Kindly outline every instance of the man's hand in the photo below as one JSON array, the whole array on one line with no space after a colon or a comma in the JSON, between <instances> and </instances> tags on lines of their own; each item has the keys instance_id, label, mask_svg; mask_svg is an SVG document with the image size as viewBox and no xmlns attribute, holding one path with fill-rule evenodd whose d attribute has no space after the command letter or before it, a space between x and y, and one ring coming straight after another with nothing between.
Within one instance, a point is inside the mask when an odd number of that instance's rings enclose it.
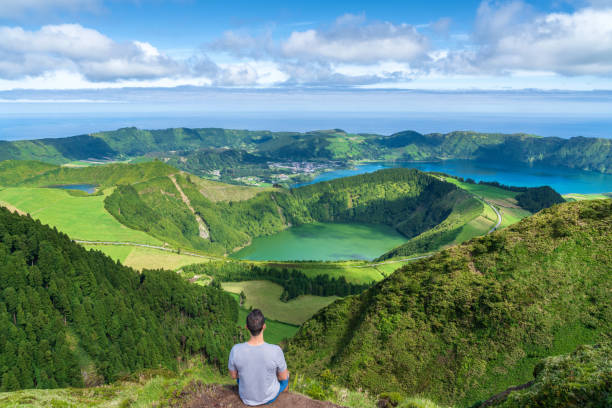
<instances>
[{"instance_id":1,"label":"man's hand","mask_svg":"<svg viewBox=\"0 0 612 408\"><path fill-rule=\"evenodd\" d=\"M229 370L229 373L232 379L234 379L234 380L239 378L238 373L238 372L233 370Z\"/></svg>"},{"instance_id":2,"label":"man's hand","mask_svg":"<svg viewBox=\"0 0 612 408\"><path fill-rule=\"evenodd\" d=\"M289 380L289 372L287 369L281 372L277 372L277 377L279 381Z\"/></svg>"}]
</instances>

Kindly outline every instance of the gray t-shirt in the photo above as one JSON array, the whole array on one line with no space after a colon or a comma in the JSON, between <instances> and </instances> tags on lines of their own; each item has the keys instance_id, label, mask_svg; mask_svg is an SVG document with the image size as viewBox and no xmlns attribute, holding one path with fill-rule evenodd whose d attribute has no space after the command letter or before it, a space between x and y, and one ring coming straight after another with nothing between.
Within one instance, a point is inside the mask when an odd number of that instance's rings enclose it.
<instances>
[{"instance_id":1,"label":"gray t-shirt","mask_svg":"<svg viewBox=\"0 0 612 408\"><path fill-rule=\"evenodd\" d=\"M234 371L238 371L239 381L239 394L243 402L247 405L253 406L267 403L277 395L280 389L280 385L276 373L285 371L287 367L282 349L279 346L266 343L258 346L253 346L246 343L241 343L233 346L229 356L228 369Z\"/></svg>"}]
</instances>

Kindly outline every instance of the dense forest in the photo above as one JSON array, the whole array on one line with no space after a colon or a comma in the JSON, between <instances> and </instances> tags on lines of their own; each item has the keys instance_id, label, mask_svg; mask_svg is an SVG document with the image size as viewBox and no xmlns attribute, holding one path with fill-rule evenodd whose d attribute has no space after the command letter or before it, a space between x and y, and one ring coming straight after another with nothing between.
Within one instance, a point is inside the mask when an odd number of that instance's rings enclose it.
<instances>
[{"instance_id":1,"label":"dense forest","mask_svg":"<svg viewBox=\"0 0 612 408\"><path fill-rule=\"evenodd\" d=\"M608 139L577 137L569 139L518 134L481 133L465 131L460 132L423 134L413 131L406 131L387 136L368 134L349 134L339 129L303 133L235 130L210 128L206 129L193 129L181 128L157 130L143 130L135 128L124 128L119 130L57 139L44 139L29 141L0 142L0 159L38 160L58 164L79 160L96 159L123 159L145 155L162 158L177 154L171 152L219 148L235 150L221 155L231 155L241 163L246 164L261 160L327 161L375 160L382 161L394 160L411 161L459 159L527 165L542 164L549 166L568 167L605 173L612 173L612 141ZM179 167L185 165L184 170L195 172L198 162L197 155L186 154L173 163ZM199 161L203 166L208 167L205 161Z\"/></svg>"},{"instance_id":2,"label":"dense forest","mask_svg":"<svg viewBox=\"0 0 612 408\"><path fill-rule=\"evenodd\" d=\"M349 283L343 275L338 278L331 278L327 275L318 275L314 277L309 277L299 270L295 269L269 267L241 262L229 262L221 261L190 265L182 268L185 274L190 275L204 274L211 277L218 282L236 282L254 280L267 280L275 283L283 287L283 292L280 299L285 302L296 298L302 295L329 296L336 296L343 297L361 293L371 285L369 284L361 284Z\"/></svg>"},{"instance_id":3,"label":"dense forest","mask_svg":"<svg viewBox=\"0 0 612 408\"><path fill-rule=\"evenodd\" d=\"M67 236L24 216L18 216L0 207L0 390L6 391L24 388L47 388L92 385L114 380L122 376L144 368L176 368L178 358L200 353L211 363L223 368L229 349L239 336L235 323L238 312L236 303L228 294L211 287L202 287L190 284L173 272L160 270L138 273L112 260L98 251L89 251L74 243Z\"/></svg>"},{"instance_id":4,"label":"dense forest","mask_svg":"<svg viewBox=\"0 0 612 408\"><path fill-rule=\"evenodd\" d=\"M441 402L468 406L506 388L529 381L535 366L542 357L572 352L578 345L608 339L612 330L612 282L610 278L612 259L612 200L600 200L556 205L505 229L438 253L428 259L410 263L360 295L345 298L322 310L306 323L289 343L287 358L293 362L296 370L308 375L317 375L330 368L340 383L353 388L363 387L373 392L396 391L406 395L421 395Z\"/></svg>"},{"instance_id":5,"label":"dense forest","mask_svg":"<svg viewBox=\"0 0 612 408\"><path fill-rule=\"evenodd\" d=\"M552 188L548 186L542 186L544 187L529 188L525 191L520 193L515 197L519 206L533 213L537 212L543 209L548 208L556 204L565 202L564 198Z\"/></svg>"},{"instance_id":6,"label":"dense forest","mask_svg":"<svg viewBox=\"0 0 612 408\"><path fill-rule=\"evenodd\" d=\"M450 184L413 169L388 169L372 173L324 182L289 190L283 189L261 193L248 200L223 202L213 202L204 197L189 176L177 174L176 181L196 212L206 223L210 233L210 240L201 239L198 235L198 226L193 215L184 203L174 184L165 176L128 186L119 186L105 201L107 210L125 225L147 232L162 240L180 245L219 253L230 252L235 248L245 245L254 237L272 234L293 225L317 222L358 222L389 225L410 238L437 225L446 219L456 207L475 200L466 192Z\"/></svg>"}]
</instances>

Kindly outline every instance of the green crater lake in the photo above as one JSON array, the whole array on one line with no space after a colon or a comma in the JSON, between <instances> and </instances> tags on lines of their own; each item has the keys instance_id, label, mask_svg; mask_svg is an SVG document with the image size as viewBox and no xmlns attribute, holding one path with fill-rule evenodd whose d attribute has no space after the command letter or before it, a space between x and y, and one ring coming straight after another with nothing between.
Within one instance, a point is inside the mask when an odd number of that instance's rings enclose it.
<instances>
[{"instance_id":1,"label":"green crater lake","mask_svg":"<svg viewBox=\"0 0 612 408\"><path fill-rule=\"evenodd\" d=\"M371 260L408 240L393 228L382 225L330 223L317 223L292 227L273 235L255 238L250 246L246 247L230 256L237 259L282 261L297 260L316 260L331 261L355 259Z\"/></svg>"}]
</instances>

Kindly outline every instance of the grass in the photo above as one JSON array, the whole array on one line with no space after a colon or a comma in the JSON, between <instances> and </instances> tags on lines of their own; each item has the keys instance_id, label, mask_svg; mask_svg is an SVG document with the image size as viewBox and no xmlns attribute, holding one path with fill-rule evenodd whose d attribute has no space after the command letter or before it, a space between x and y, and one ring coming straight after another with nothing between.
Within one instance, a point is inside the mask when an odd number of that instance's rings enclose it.
<instances>
[{"instance_id":1,"label":"grass","mask_svg":"<svg viewBox=\"0 0 612 408\"><path fill-rule=\"evenodd\" d=\"M311 278L320 275L327 275L331 278L337 278L344 276L348 282L355 283L369 283L374 281L378 281L385 278L376 267L370 265L370 263L362 261L343 261L339 262L251 262L258 265L279 268L295 269L299 270Z\"/></svg>"},{"instance_id":2,"label":"grass","mask_svg":"<svg viewBox=\"0 0 612 408\"><path fill-rule=\"evenodd\" d=\"M131 246L113 245L82 245L86 248L92 250L97 250L102 252L114 260L120 262L124 264L126 259L134 249L135 247Z\"/></svg>"},{"instance_id":3,"label":"grass","mask_svg":"<svg viewBox=\"0 0 612 408\"><path fill-rule=\"evenodd\" d=\"M150 269L161 269L176 270L182 267L190 264L207 262L208 260L205 258L159 250L158 249L130 246L108 245L84 245L89 249L93 249L101 251L113 259L122 262L124 265L129 266L137 270Z\"/></svg>"},{"instance_id":4,"label":"grass","mask_svg":"<svg viewBox=\"0 0 612 408\"><path fill-rule=\"evenodd\" d=\"M104 196L75 197L65 190L45 188L31 188L17 187L0 190L0 201L7 203L39 220L44 224L48 224L67 234L74 239L100 241L132 242L147 244L161 245L160 241L143 232L131 229L121 224L104 209Z\"/></svg>"},{"instance_id":5,"label":"grass","mask_svg":"<svg viewBox=\"0 0 612 408\"><path fill-rule=\"evenodd\" d=\"M201 362L196 358L191 358L177 374L168 371L156 370L144 371L125 380L108 385L82 389L70 388L42 390L36 389L0 393L0 408L22 407L27 408L108 408L118 407L145 408L158 406L172 397L177 395L193 381L200 381L205 384L234 384L229 376L223 375L215 368ZM332 386L326 400L351 408L377 408L377 398L366 391L345 389L341 387ZM292 372L292 377L289 387L290 392L309 395L309 385L314 382ZM430 401L418 398L406 398L400 408L442 408Z\"/></svg>"},{"instance_id":6,"label":"grass","mask_svg":"<svg viewBox=\"0 0 612 408\"><path fill-rule=\"evenodd\" d=\"M26 407L31 408L50 408L121 407L148 408L168 399L175 392L179 391L192 381L197 380L207 383L229 384L232 380L227 376L221 375L218 370L211 366L204 364L195 358L185 364L180 374L159 370L145 371L138 375L134 375L125 381L120 381L113 384L90 388L77 389L71 388L44 390L33 389L0 394L0 408Z\"/></svg>"},{"instance_id":7,"label":"grass","mask_svg":"<svg viewBox=\"0 0 612 408\"><path fill-rule=\"evenodd\" d=\"M472 184L461 182L453 178L448 177L443 180L450 182L484 200L495 206L502 215L501 229L516 223L527 216L531 215L531 212L523 209L518 206L515 198L518 193L488 185ZM483 224L483 219L474 221L476 222L467 228L472 229L474 234L469 238L486 233L491 228L487 229ZM487 205L483 214L485 218L493 222L492 226L496 224L497 218L491 208ZM466 241L457 239L457 243ZM466 231L466 236L470 234ZM478 234L479 230L482 233Z\"/></svg>"},{"instance_id":8,"label":"grass","mask_svg":"<svg viewBox=\"0 0 612 408\"><path fill-rule=\"evenodd\" d=\"M572 201L593 200L608 199L612 197L612 193L603 193L599 194L597 193L593 194L589 194L569 193L571 194L567 194L563 195L563 198L567 201Z\"/></svg>"},{"instance_id":9,"label":"grass","mask_svg":"<svg viewBox=\"0 0 612 408\"><path fill-rule=\"evenodd\" d=\"M450 177L443 177L444 181L454 184L463 189L473 194L484 198L490 200L512 200L519 193L510 191L496 187L488 185L480 184L473 184L462 182L454 178Z\"/></svg>"},{"instance_id":10,"label":"grass","mask_svg":"<svg viewBox=\"0 0 612 408\"><path fill-rule=\"evenodd\" d=\"M199 190L205 197L213 202L244 201L249 199L260 193L273 190L272 188L267 188L243 186L228 184L204 179L190 175L191 180L196 184Z\"/></svg>"},{"instance_id":11,"label":"grass","mask_svg":"<svg viewBox=\"0 0 612 408\"><path fill-rule=\"evenodd\" d=\"M323 297L307 295L301 296L288 302L281 302L280 297L283 290L281 286L268 281L247 281L243 282L228 282L222 283L223 290L238 294L243 290L246 296L245 307L251 307L261 309L265 316L271 319L296 325L300 325L307 320L319 310L336 300L339 297Z\"/></svg>"}]
</instances>

